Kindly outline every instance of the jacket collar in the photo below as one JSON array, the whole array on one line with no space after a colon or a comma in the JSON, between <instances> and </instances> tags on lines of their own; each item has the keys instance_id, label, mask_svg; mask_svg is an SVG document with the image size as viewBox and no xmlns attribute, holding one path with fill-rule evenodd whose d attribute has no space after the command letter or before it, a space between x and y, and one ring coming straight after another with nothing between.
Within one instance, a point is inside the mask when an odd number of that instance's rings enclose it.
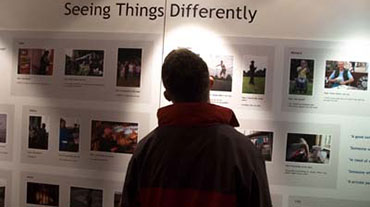
<instances>
[{"instance_id":1,"label":"jacket collar","mask_svg":"<svg viewBox=\"0 0 370 207\"><path fill-rule=\"evenodd\" d=\"M238 121L233 111L230 109L212 104L208 103L176 103L174 104L160 108L157 113L158 121L158 126L190 126L209 125L218 123L221 124L227 124L235 127L239 126Z\"/></svg>"}]
</instances>

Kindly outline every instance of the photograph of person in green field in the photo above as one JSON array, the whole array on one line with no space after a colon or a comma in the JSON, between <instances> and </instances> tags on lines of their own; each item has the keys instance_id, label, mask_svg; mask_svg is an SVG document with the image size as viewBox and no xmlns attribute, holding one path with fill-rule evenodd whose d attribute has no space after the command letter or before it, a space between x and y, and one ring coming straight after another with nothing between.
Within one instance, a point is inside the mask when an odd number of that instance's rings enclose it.
<instances>
[{"instance_id":1,"label":"photograph of person in green field","mask_svg":"<svg viewBox=\"0 0 370 207\"><path fill-rule=\"evenodd\" d=\"M267 57L261 56L244 56L243 74L243 78L242 93L253 94L264 94L265 92L265 86L266 76L268 61Z\"/></svg>"}]
</instances>

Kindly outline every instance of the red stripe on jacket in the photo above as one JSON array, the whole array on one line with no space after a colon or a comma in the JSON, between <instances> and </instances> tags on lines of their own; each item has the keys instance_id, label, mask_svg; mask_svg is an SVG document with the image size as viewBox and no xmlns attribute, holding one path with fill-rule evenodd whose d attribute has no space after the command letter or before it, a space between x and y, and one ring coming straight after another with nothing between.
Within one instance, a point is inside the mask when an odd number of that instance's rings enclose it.
<instances>
[{"instance_id":1,"label":"red stripe on jacket","mask_svg":"<svg viewBox=\"0 0 370 207\"><path fill-rule=\"evenodd\" d=\"M154 188L141 188L139 194L139 202L141 207L236 207L236 196L232 194L225 194L217 192L205 191L198 190L192 189L176 189Z\"/></svg>"},{"instance_id":2,"label":"red stripe on jacket","mask_svg":"<svg viewBox=\"0 0 370 207\"><path fill-rule=\"evenodd\" d=\"M227 108L208 103L177 103L159 109L157 113L158 121L158 126L197 126L208 125L218 123L223 124L227 124L235 127L239 126L238 121L233 111Z\"/></svg>"}]
</instances>

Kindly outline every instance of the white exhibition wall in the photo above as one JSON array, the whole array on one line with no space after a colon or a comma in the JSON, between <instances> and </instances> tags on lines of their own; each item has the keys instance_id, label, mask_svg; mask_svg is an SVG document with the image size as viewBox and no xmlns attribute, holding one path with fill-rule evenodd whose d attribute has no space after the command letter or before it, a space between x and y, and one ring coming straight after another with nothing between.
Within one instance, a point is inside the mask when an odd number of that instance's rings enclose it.
<instances>
[{"instance_id":1,"label":"white exhibition wall","mask_svg":"<svg viewBox=\"0 0 370 207\"><path fill-rule=\"evenodd\" d=\"M370 169L369 160L370 144L369 113L370 91L367 87L370 59L370 3L365 0L330 0L317 2L310 0L193 1L161 0L134 1L104 0L87 1L79 0L66 1L34 0L1 0L0 8L0 206L14 207L41 206L32 193L46 187L52 200L42 205L55 206L73 206L76 197L87 192L94 193L100 206L115 207L121 191L128 162L135 144L157 125L156 112L159 107L169 104L163 97L160 76L161 63L167 53L178 47L186 47L200 55L207 63L217 83L211 93L211 102L232 108L242 125L237 129L258 146L265 158L274 206L283 207L347 206L356 207L370 206ZM354 80L350 85L337 85L328 81L342 62ZM100 137L106 127L116 138L116 145L108 149L102 146ZM303 139L309 150L307 157L299 156L299 149ZM221 60L227 70L222 72ZM307 72L299 72L305 67Z\"/></svg>"}]
</instances>

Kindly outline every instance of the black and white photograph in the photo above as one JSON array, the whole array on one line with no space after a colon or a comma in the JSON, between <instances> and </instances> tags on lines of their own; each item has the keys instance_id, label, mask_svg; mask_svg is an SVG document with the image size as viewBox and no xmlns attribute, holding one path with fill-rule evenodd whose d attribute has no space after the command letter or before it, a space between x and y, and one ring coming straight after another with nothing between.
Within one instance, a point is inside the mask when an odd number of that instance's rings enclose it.
<instances>
[{"instance_id":1,"label":"black and white photograph","mask_svg":"<svg viewBox=\"0 0 370 207\"><path fill-rule=\"evenodd\" d=\"M233 73L234 67L234 57L229 55L214 55L216 56L211 56L211 57L207 63L209 70L210 75L214 80L214 84L212 88L210 89L213 91L222 91L231 92L232 88Z\"/></svg>"}]
</instances>

